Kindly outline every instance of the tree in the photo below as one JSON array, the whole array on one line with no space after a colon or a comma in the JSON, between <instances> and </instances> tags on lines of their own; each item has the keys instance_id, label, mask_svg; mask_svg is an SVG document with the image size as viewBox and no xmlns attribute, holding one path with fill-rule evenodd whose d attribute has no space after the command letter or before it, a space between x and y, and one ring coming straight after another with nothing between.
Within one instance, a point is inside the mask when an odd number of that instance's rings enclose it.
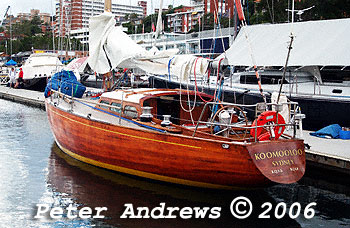
<instances>
[{"instance_id":1,"label":"tree","mask_svg":"<svg viewBox=\"0 0 350 228\"><path fill-rule=\"evenodd\" d=\"M350 0L301 0L299 1L295 1L295 10L301 10L312 6L316 6L309 10L304 12L301 16L301 21L332 19L345 18L350 17ZM288 13L286 10L288 7L288 1L274 0L262 0L258 2L249 1L249 15L245 9L246 18L248 15L250 18L250 24L267 23L281 23L288 22ZM299 21L299 16L295 14L295 21ZM291 10L291 0L289 0L289 7ZM289 21L291 21L291 14L289 14ZM272 9L272 3L274 7Z\"/></svg>"},{"instance_id":2,"label":"tree","mask_svg":"<svg viewBox=\"0 0 350 228\"><path fill-rule=\"evenodd\" d=\"M41 28L40 28L43 23L37 15L30 21L22 21L21 23L17 23L12 25L12 31L13 37L12 41L13 53L16 53L22 51L31 51L32 48L37 49L53 49L53 40L51 32L42 33ZM77 48L81 45L79 41L75 39L71 39L70 41L72 48ZM6 49L5 44L6 46L6 41L2 41L0 44L0 51L5 51ZM67 49L68 39L65 37L63 42L64 46L63 49ZM7 28L7 33L9 33L9 28ZM9 40L7 40L8 46L9 44ZM59 40L55 39L56 43Z\"/></svg>"}]
</instances>

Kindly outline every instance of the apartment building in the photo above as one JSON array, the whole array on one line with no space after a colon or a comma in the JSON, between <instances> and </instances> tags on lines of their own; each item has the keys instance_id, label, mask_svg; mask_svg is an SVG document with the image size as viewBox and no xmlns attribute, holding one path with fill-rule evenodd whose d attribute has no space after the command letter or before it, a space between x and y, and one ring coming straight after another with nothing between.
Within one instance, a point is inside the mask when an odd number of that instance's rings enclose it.
<instances>
[{"instance_id":1,"label":"apartment building","mask_svg":"<svg viewBox=\"0 0 350 228\"><path fill-rule=\"evenodd\" d=\"M192 0L191 3L192 6L185 6L179 9L176 9L174 13L170 14L167 14L168 25L169 25L172 32L176 32L185 33L191 30L196 23L201 23L202 16L205 14L211 13L215 15L224 16L228 17L233 18L234 8L234 0Z\"/></svg>"},{"instance_id":2,"label":"apartment building","mask_svg":"<svg viewBox=\"0 0 350 228\"><path fill-rule=\"evenodd\" d=\"M192 29L195 24L200 23L200 22L202 15L203 17L204 12L203 8L203 4L198 4L195 6L185 6L179 9L176 9L174 13L170 14L167 14L168 25L170 28L172 32L179 33L186 33Z\"/></svg>"},{"instance_id":3,"label":"apartment building","mask_svg":"<svg viewBox=\"0 0 350 228\"><path fill-rule=\"evenodd\" d=\"M55 30L57 35L65 36L69 32L73 30L77 30L89 27L89 18L93 16L98 15L104 12L104 0L57 0L56 7L56 26ZM125 17L125 15L134 13L142 18L144 14L144 7L146 4L146 11L147 9L147 4L141 3L137 5L126 5L117 3L117 0L112 0L112 12L115 16L117 21L118 21Z\"/></svg>"},{"instance_id":4,"label":"apartment building","mask_svg":"<svg viewBox=\"0 0 350 228\"><path fill-rule=\"evenodd\" d=\"M35 17L33 16L38 16L43 23L44 24L48 24L48 26L51 22L51 15L48 13L41 13L40 10L36 9L32 9L31 8L30 13L18 13L17 15L17 19L16 17L15 22L22 22L26 20L31 20Z\"/></svg>"},{"instance_id":5,"label":"apartment building","mask_svg":"<svg viewBox=\"0 0 350 228\"><path fill-rule=\"evenodd\" d=\"M146 17L147 15L147 1L138 1L138 6L141 6L143 9L143 16Z\"/></svg>"},{"instance_id":6,"label":"apartment building","mask_svg":"<svg viewBox=\"0 0 350 228\"><path fill-rule=\"evenodd\" d=\"M204 2L204 12L207 13L214 13L212 14L217 15L228 16L229 18L233 18L234 10L234 0L203 0Z\"/></svg>"}]
</instances>

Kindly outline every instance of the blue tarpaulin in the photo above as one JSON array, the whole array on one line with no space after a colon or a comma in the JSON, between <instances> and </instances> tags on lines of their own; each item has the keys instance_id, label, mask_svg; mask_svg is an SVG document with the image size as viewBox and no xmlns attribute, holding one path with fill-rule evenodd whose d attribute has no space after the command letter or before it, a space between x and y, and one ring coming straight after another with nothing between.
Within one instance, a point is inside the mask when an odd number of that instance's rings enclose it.
<instances>
[{"instance_id":1,"label":"blue tarpaulin","mask_svg":"<svg viewBox=\"0 0 350 228\"><path fill-rule=\"evenodd\" d=\"M62 71L57 73L52 76L49 82L48 82L44 93L45 97L49 97L51 94L51 89L58 91L60 91L65 94L72 96L72 92L74 97L81 98L83 95L86 89L86 87L79 82L78 82L76 77L72 71L68 71L62 70Z\"/></svg>"},{"instance_id":2,"label":"blue tarpaulin","mask_svg":"<svg viewBox=\"0 0 350 228\"><path fill-rule=\"evenodd\" d=\"M17 65L17 62L11 59L9 61L4 64L8 66L13 66Z\"/></svg>"},{"instance_id":3,"label":"blue tarpaulin","mask_svg":"<svg viewBox=\"0 0 350 228\"><path fill-rule=\"evenodd\" d=\"M315 132L310 133L310 135L323 138L336 138L334 139L340 138L340 131L342 130L341 126L337 124L333 124L323 128Z\"/></svg>"}]
</instances>

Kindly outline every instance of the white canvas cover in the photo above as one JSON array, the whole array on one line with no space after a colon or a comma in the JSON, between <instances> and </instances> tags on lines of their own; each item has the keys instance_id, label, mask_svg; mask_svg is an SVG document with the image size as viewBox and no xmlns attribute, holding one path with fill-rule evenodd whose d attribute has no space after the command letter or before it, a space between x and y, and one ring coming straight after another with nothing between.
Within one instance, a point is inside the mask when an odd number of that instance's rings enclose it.
<instances>
[{"instance_id":1,"label":"white canvas cover","mask_svg":"<svg viewBox=\"0 0 350 228\"><path fill-rule=\"evenodd\" d=\"M85 69L87 65L88 57L80 57L82 58L77 58L73 60L66 66L65 65L65 69L74 71L75 70L79 72L84 72L84 68Z\"/></svg>"},{"instance_id":2,"label":"white canvas cover","mask_svg":"<svg viewBox=\"0 0 350 228\"><path fill-rule=\"evenodd\" d=\"M137 44L126 34L120 28L115 26L115 20L113 15L106 12L90 19L89 42L90 49L88 62L91 68L96 72L102 74L109 72L116 67L123 68L140 68L148 73L160 75L167 75L169 71L169 65L171 75L181 76L187 78L187 75L193 73L193 65L197 57L188 55L176 55L179 50L177 49L171 49L160 51L155 47L148 51ZM197 61L196 72L199 75L205 73L209 61L202 58Z\"/></svg>"},{"instance_id":3,"label":"white canvas cover","mask_svg":"<svg viewBox=\"0 0 350 228\"><path fill-rule=\"evenodd\" d=\"M145 50L134 42L122 31L120 27L116 27L115 24L116 23L114 17L111 13L106 12L98 16L90 18L89 31L89 51L90 57L88 62L91 67L95 72L104 74L110 71L122 63L125 60L137 56L145 55ZM109 59L112 66L109 65L108 59Z\"/></svg>"},{"instance_id":4,"label":"white canvas cover","mask_svg":"<svg viewBox=\"0 0 350 228\"><path fill-rule=\"evenodd\" d=\"M236 39L226 53L226 57L230 65L243 66L253 66L252 59L251 59L249 46L243 29L245 29L252 46L252 50L257 66L284 66L286 60L291 31L293 32L294 38L288 66L350 66L350 19L339 19L333 20L312 21L280 24L263 24L243 27Z\"/></svg>"}]
</instances>

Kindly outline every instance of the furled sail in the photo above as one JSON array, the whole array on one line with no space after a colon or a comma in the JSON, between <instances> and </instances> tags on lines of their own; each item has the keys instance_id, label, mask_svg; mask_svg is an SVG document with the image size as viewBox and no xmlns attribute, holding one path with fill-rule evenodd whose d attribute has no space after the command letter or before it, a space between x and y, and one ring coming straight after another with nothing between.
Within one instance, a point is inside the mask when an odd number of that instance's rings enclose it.
<instances>
[{"instance_id":1,"label":"furled sail","mask_svg":"<svg viewBox=\"0 0 350 228\"><path fill-rule=\"evenodd\" d=\"M146 51L141 47L135 43L122 31L120 27L115 27L115 21L114 17L112 13L106 12L97 16L90 18L89 33L89 64L95 72L103 74L108 72L120 65L123 61L140 56L146 55Z\"/></svg>"},{"instance_id":2,"label":"furled sail","mask_svg":"<svg viewBox=\"0 0 350 228\"><path fill-rule=\"evenodd\" d=\"M128 35L124 33L120 27L115 26L115 21L114 17L111 13L105 12L105 13L91 18L90 20L89 37L90 55L88 62L91 68L96 72L102 74L109 72L116 67L123 68L139 68L151 74L165 75L169 74L184 77L186 78L189 74L193 74L194 70L194 64L197 57L190 55L176 55L179 50L177 49L171 49L160 51L155 47L148 51L143 48L132 40ZM209 63L209 60L201 58L202 59L196 61L196 73L199 75L205 73Z\"/></svg>"}]
</instances>

